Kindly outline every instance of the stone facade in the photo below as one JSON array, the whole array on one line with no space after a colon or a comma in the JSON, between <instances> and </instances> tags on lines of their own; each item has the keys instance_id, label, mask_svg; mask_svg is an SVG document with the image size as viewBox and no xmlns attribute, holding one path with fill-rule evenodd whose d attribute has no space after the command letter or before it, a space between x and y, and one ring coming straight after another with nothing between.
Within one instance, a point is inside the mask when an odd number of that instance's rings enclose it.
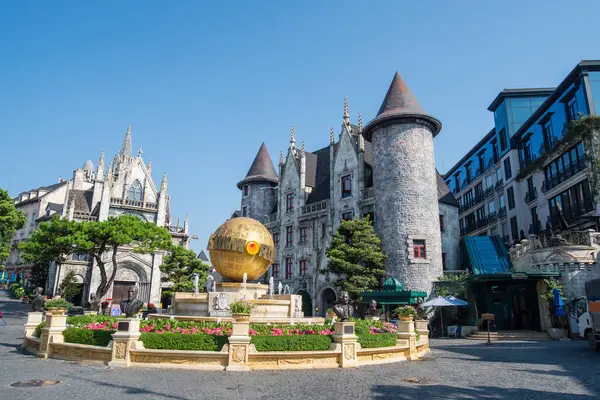
<instances>
[{"instance_id":1,"label":"stone facade","mask_svg":"<svg viewBox=\"0 0 600 400\"><path fill-rule=\"evenodd\" d=\"M319 273L327 266L326 250L341 220L369 216L375 221L375 228L384 241L384 249L390 258L387 265L388 273L400 279L407 287L429 291L432 281L442 274L442 253L446 261L446 270L459 270L458 205L441 177L435 169L433 154L433 129L420 123L400 124L386 128L393 131L390 137L381 135L384 139L374 146L364 134L360 115L357 125L351 124L346 101L341 128L337 134L331 129L328 146L312 152L305 151L304 141L298 147L293 126L287 153L280 152L278 174L273 174L274 166L263 144L246 177L238 185L242 192L241 206L246 208L247 215L264 223L273 235L277 251L276 263L270 268L268 276L289 286L292 293L306 292L311 300L310 308L305 304L305 315L311 307L313 315L323 315L337 298L335 286L337 276ZM409 235L426 239L427 259L410 262L412 251L407 242ZM271 204L271 192L276 194L276 202L268 214L263 218L264 205ZM440 215L443 215L444 231L440 233Z\"/></svg>"},{"instance_id":2,"label":"stone facade","mask_svg":"<svg viewBox=\"0 0 600 400\"><path fill-rule=\"evenodd\" d=\"M27 285L32 266L25 263L19 253L17 246L20 241L27 239L41 222L47 221L56 216L78 221L103 221L109 217L124 214L133 215L145 221L154 223L168 229L175 243L188 247L189 238L187 217L182 225L172 223L166 173L164 174L160 187L156 186L152 178L152 163L143 161L141 148L133 157L131 145L131 130L128 128L121 150L106 167L103 151L96 169L89 159L83 167L75 170L71 180L60 180L57 184L42 187L22 193L15 198L16 207L27 215L28 221L24 228L16 232L13 243L15 245L6 265L8 271L22 274ZM136 254L128 246L120 248L117 257L119 267L115 281L124 284L139 284L141 299L146 302L160 303L161 286L159 266L163 263L164 252L157 252L153 254ZM94 292L100 281L99 270L95 266L96 261L85 255L74 255L62 265L51 265L45 294L54 294L63 278L71 269L75 272L78 283L83 284L82 304L86 304L90 294ZM103 257L107 263L107 272L110 276L112 269L110 254L106 253ZM111 287L106 297L110 298L114 295Z\"/></svg>"}]
</instances>

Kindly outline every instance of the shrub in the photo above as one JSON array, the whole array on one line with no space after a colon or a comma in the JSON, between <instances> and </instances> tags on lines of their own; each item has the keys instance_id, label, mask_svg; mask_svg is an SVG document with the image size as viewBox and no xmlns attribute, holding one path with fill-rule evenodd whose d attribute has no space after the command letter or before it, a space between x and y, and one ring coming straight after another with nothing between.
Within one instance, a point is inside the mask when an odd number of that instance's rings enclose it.
<instances>
[{"instance_id":1,"label":"shrub","mask_svg":"<svg viewBox=\"0 0 600 400\"><path fill-rule=\"evenodd\" d=\"M112 339L112 334L116 331L92 330L82 328L68 327L63 332L65 342L69 343L73 343L89 345L106 347Z\"/></svg>"},{"instance_id":2,"label":"shrub","mask_svg":"<svg viewBox=\"0 0 600 400\"><path fill-rule=\"evenodd\" d=\"M36 328L34 332L33 336L39 338L41 335L41 329L45 327L46 323L46 321L42 321Z\"/></svg>"},{"instance_id":3,"label":"shrub","mask_svg":"<svg viewBox=\"0 0 600 400\"><path fill-rule=\"evenodd\" d=\"M203 334L187 334L164 332L166 333L142 333L140 339L144 344L145 348L150 349L187 350L206 351L220 351L227 340L227 336L218 336Z\"/></svg>"},{"instance_id":4,"label":"shrub","mask_svg":"<svg viewBox=\"0 0 600 400\"><path fill-rule=\"evenodd\" d=\"M232 302L230 306L232 314L250 314L252 310L257 306L245 300L238 300L240 301L236 301Z\"/></svg>"},{"instance_id":5,"label":"shrub","mask_svg":"<svg viewBox=\"0 0 600 400\"><path fill-rule=\"evenodd\" d=\"M45 307L46 309L55 308L61 308L69 310L73 304L61 298L56 298L58 299L53 299L45 301Z\"/></svg>"},{"instance_id":6,"label":"shrub","mask_svg":"<svg viewBox=\"0 0 600 400\"><path fill-rule=\"evenodd\" d=\"M333 326L329 325L311 324L279 325L281 324L272 325L260 324L250 324L250 330L252 335L265 335L278 336L292 334L324 334L328 335L333 333Z\"/></svg>"},{"instance_id":7,"label":"shrub","mask_svg":"<svg viewBox=\"0 0 600 400\"><path fill-rule=\"evenodd\" d=\"M413 318L416 316L416 312L414 308L411 306L402 306L395 309L394 309L392 313L397 315L402 318Z\"/></svg>"},{"instance_id":8,"label":"shrub","mask_svg":"<svg viewBox=\"0 0 600 400\"><path fill-rule=\"evenodd\" d=\"M253 336L251 339L251 343L255 345L257 351L315 351L328 350L332 342L331 336L327 335L292 335L290 336Z\"/></svg>"},{"instance_id":9,"label":"shrub","mask_svg":"<svg viewBox=\"0 0 600 400\"><path fill-rule=\"evenodd\" d=\"M84 327L89 324L94 323L99 323L108 322L113 323L118 321L118 318L109 316L101 315L79 315L75 316L68 316L66 321L67 325L70 325L76 327Z\"/></svg>"},{"instance_id":10,"label":"shrub","mask_svg":"<svg viewBox=\"0 0 600 400\"><path fill-rule=\"evenodd\" d=\"M371 348L386 347L395 346L397 342L397 338L396 335L389 333L371 334L367 333L358 335L358 341L362 348Z\"/></svg>"}]
</instances>

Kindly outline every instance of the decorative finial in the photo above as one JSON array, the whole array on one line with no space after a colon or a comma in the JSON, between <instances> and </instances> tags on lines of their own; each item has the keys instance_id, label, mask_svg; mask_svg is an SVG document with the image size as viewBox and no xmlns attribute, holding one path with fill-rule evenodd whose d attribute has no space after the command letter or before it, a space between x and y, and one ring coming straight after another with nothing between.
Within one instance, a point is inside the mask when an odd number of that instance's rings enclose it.
<instances>
[{"instance_id":1,"label":"decorative finial","mask_svg":"<svg viewBox=\"0 0 600 400\"><path fill-rule=\"evenodd\" d=\"M280 150L279 161L279 165L283 165L283 152L284 151Z\"/></svg>"},{"instance_id":2,"label":"decorative finial","mask_svg":"<svg viewBox=\"0 0 600 400\"><path fill-rule=\"evenodd\" d=\"M302 157L305 156L305 144L304 140L302 140L301 145L301 155Z\"/></svg>"},{"instance_id":3,"label":"decorative finial","mask_svg":"<svg viewBox=\"0 0 600 400\"><path fill-rule=\"evenodd\" d=\"M101 153L100 162L98 163L103 164L104 164L105 154L104 155L104 150L102 150Z\"/></svg>"},{"instance_id":4,"label":"decorative finial","mask_svg":"<svg viewBox=\"0 0 600 400\"><path fill-rule=\"evenodd\" d=\"M290 143L295 145L295 127L293 124L291 130Z\"/></svg>"},{"instance_id":5,"label":"decorative finial","mask_svg":"<svg viewBox=\"0 0 600 400\"><path fill-rule=\"evenodd\" d=\"M143 152L142 148L139 148L138 151L138 157L140 157L141 159Z\"/></svg>"},{"instance_id":6,"label":"decorative finial","mask_svg":"<svg viewBox=\"0 0 600 400\"><path fill-rule=\"evenodd\" d=\"M349 110L348 101L347 97L345 97L344 102L344 121L347 125L349 122L350 117L349 114Z\"/></svg>"},{"instance_id":7,"label":"decorative finial","mask_svg":"<svg viewBox=\"0 0 600 400\"><path fill-rule=\"evenodd\" d=\"M330 127L330 144L333 144L335 141L335 135L333 127Z\"/></svg>"},{"instance_id":8,"label":"decorative finial","mask_svg":"<svg viewBox=\"0 0 600 400\"><path fill-rule=\"evenodd\" d=\"M363 123L362 114L359 113L358 118L358 131L361 132L362 132L363 128Z\"/></svg>"}]
</instances>

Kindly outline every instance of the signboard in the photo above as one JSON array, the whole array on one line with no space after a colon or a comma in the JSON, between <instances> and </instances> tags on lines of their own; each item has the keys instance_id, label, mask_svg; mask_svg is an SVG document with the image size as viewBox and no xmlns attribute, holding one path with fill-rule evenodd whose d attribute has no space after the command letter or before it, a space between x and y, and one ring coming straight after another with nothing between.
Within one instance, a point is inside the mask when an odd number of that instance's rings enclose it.
<instances>
[{"instance_id":1,"label":"signboard","mask_svg":"<svg viewBox=\"0 0 600 400\"><path fill-rule=\"evenodd\" d=\"M494 314L490 313L486 313L482 314L482 319L485 321L493 321L495 318Z\"/></svg>"},{"instance_id":2,"label":"signboard","mask_svg":"<svg viewBox=\"0 0 600 400\"><path fill-rule=\"evenodd\" d=\"M112 304L111 306L110 315L116 317L120 316L121 314L121 309L119 304Z\"/></svg>"},{"instance_id":3,"label":"signboard","mask_svg":"<svg viewBox=\"0 0 600 400\"><path fill-rule=\"evenodd\" d=\"M517 279L528 279L528 274L525 272L515 272L511 274L511 278L516 280Z\"/></svg>"}]
</instances>

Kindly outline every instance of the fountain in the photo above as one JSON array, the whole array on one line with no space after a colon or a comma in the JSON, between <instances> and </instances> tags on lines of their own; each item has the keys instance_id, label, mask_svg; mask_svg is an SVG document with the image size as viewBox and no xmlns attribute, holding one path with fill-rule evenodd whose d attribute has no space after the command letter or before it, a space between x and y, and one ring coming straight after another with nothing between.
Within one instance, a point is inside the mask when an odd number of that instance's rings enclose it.
<instances>
[{"instance_id":1,"label":"fountain","mask_svg":"<svg viewBox=\"0 0 600 400\"><path fill-rule=\"evenodd\" d=\"M199 278L199 274L198 273L194 273L193 276L194 294L197 295L198 293Z\"/></svg>"},{"instance_id":2,"label":"fountain","mask_svg":"<svg viewBox=\"0 0 600 400\"><path fill-rule=\"evenodd\" d=\"M216 270L223 278L223 282L217 283L211 275L207 280L206 285L207 293L192 293L176 292L173 299L172 311L175 319L184 320L204 320L208 321L231 320L230 303L240 299L246 299L256 306L251 315L251 323L292 323L324 323L323 318L305 318L301 309L301 296L291 294L287 284L285 290L282 283L278 282L278 293L274 294L274 282L271 276L268 284L253 283L267 272L270 266L275 260L275 248L270 232L259 222L249 218L241 217L231 219L222 224L209 239L208 249L212 263ZM160 314L153 314L150 318L165 318Z\"/></svg>"}]
</instances>

